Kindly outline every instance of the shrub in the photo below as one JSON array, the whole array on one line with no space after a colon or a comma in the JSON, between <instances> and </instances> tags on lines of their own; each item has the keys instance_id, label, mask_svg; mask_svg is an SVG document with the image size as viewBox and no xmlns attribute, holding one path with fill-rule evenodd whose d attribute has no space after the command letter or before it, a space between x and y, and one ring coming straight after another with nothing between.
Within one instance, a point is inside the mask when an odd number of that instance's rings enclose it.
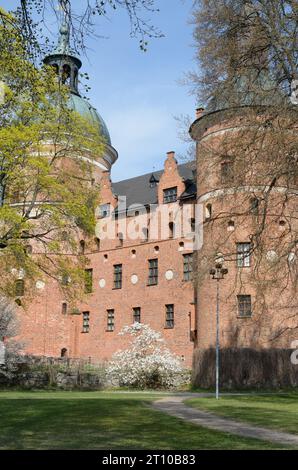
<instances>
[{"instance_id":1,"label":"shrub","mask_svg":"<svg viewBox=\"0 0 298 470\"><path fill-rule=\"evenodd\" d=\"M189 371L183 367L180 359L167 348L164 340L159 333L154 331L147 325L139 323L135 323L126 327L118 334L130 336L130 345L129 349L117 352L113 356L107 367L107 375L110 381L113 385L134 387L140 389L150 388L155 389L179 387L187 382L189 378Z\"/></svg>"}]
</instances>

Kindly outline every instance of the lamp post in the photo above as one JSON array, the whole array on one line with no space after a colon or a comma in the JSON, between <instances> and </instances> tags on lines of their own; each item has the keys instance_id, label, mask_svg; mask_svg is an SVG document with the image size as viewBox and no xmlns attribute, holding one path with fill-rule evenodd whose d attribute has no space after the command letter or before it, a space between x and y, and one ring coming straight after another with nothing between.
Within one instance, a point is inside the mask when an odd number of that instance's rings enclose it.
<instances>
[{"instance_id":1,"label":"lamp post","mask_svg":"<svg viewBox=\"0 0 298 470\"><path fill-rule=\"evenodd\" d=\"M222 263L216 262L215 267L210 270L210 274L213 279L217 281L217 285L216 306L216 399L219 399L219 358L220 351L219 322L220 317L219 312L219 281L223 279L226 274L228 273L228 269L222 267Z\"/></svg>"}]
</instances>

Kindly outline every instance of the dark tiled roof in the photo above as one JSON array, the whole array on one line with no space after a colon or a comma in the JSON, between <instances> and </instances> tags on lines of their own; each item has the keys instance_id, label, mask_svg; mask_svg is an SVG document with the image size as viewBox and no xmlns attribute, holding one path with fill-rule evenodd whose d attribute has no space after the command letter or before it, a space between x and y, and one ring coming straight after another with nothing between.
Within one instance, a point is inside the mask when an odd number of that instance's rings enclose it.
<instances>
[{"instance_id":1,"label":"dark tiled roof","mask_svg":"<svg viewBox=\"0 0 298 470\"><path fill-rule=\"evenodd\" d=\"M114 194L118 196L126 196L127 207L133 204L148 205L157 203L157 192L158 186L150 187L150 180L153 175L158 182L164 170L162 170L118 182L112 184ZM194 165L192 162L178 165L178 170L181 177L185 180L186 186L186 190L182 197L187 193L189 198L190 197L192 190L195 195L196 189L193 173Z\"/></svg>"}]
</instances>

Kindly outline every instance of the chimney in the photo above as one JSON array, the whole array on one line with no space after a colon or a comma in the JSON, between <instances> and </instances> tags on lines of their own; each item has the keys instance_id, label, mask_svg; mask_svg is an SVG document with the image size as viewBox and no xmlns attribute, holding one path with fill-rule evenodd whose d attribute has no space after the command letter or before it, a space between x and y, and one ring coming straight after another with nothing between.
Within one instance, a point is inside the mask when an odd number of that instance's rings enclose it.
<instances>
[{"instance_id":1,"label":"chimney","mask_svg":"<svg viewBox=\"0 0 298 470\"><path fill-rule=\"evenodd\" d=\"M170 151L168 152L167 153L167 158L175 158L175 151Z\"/></svg>"},{"instance_id":2,"label":"chimney","mask_svg":"<svg viewBox=\"0 0 298 470\"><path fill-rule=\"evenodd\" d=\"M196 109L196 118L199 119L203 114L205 110L203 107L200 107Z\"/></svg>"}]
</instances>

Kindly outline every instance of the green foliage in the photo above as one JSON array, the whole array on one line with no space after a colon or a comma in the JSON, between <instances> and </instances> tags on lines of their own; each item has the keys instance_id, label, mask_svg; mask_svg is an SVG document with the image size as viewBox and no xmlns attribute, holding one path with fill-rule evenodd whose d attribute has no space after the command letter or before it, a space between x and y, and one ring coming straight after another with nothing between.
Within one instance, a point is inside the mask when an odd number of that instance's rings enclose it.
<instances>
[{"instance_id":1,"label":"green foliage","mask_svg":"<svg viewBox=\"0 0 298 470\"><path fill-rule=\"evenodd\" d=\"M4 85L4 100L0 105L0 266L1 280L0 293L13 296L14 290L13 285L21 269L25 274L26 285L33 281L38 277L49 276L58 280L66 273L71 277L71 285L66 288L68 296L74 296L75 291L81 292L79 287L84 285L82 273L88 260L81 256L79 261L69 255L76 254L79 237L94 233L95 223L95 209L99 201L99 187L94 182L94 160L102 155L103 141L98 132L89 122L68 108L69 89L58 82L53 69L44 66L39 70L33 65L15 19L1 10L0 19L0 79ZM33 248L34 256L28 256L28 244Z\"/></svg>"}]
</instances>

